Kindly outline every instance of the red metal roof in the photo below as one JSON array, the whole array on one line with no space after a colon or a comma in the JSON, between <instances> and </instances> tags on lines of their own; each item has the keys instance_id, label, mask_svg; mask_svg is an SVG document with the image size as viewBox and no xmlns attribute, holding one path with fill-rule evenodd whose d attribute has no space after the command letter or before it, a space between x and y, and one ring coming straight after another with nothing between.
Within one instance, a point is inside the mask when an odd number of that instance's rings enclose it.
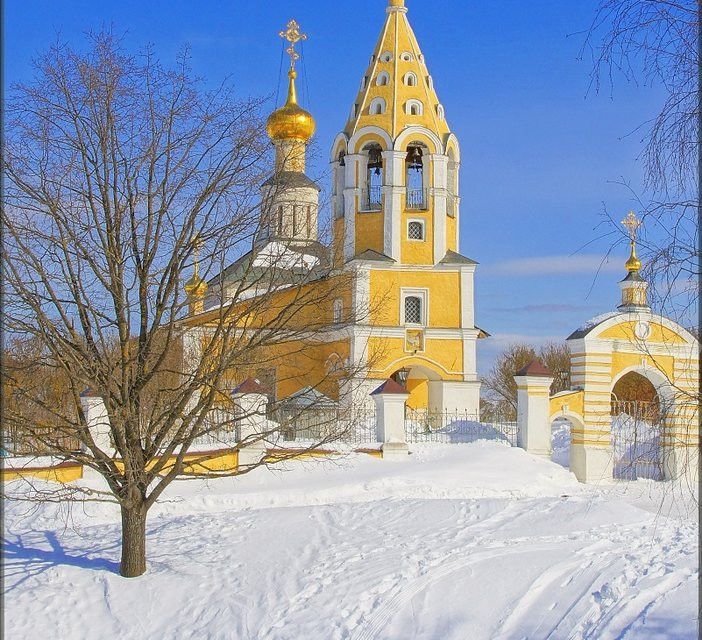
<instances>
[{"instance_id":1,"label":"red metal roof","mask_svg":"<svg viewBox=\"0 0 702 640\"><path fill-rule=\"evenodd\" d=\"M404 387L394 380L392 379L388 379L375 390L370 395L389 394L407 394L408 392L405 387Z\"/></svg>"},{"instance_id":2,"label":"red metal roof","mask_svg":"<svg viewBox=\"0 0 702 640\"><path fill-rule=\"evenodd\" d=\"M248 378L233 390L232 394L253 394L268 395L269 391L262 387L259 380L252 377Z\"/></svg>"},{"instance_id":3,"label":"red metal roof","mask_svg":"<svg viewBox=\"0 0 702 640\"><path fill-rule=\"evenodd\" d=\"M553 375L543 364L539 359L535 359L526 366L519 370L516 374L518 376L526 376L549 377L553 377Z\"/></svg>"}]
</instances>

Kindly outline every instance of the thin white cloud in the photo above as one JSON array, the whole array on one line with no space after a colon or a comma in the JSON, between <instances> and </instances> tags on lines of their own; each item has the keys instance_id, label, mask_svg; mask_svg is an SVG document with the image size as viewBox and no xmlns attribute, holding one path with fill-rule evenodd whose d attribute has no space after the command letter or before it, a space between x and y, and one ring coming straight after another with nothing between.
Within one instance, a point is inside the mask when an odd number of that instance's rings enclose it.
<instances>
[{"instance_id":1,"label":"thin white cloud","mask_svg":"<svg viewBox=\"0 0 702 640\"><path fill-rule=\"evenodd\" d=\"M589 311L593 308L587 306L566 304L536 304L534 305L527 305L516 307L497 307L486 310L494 313L546 313L580 313Z\"/></svg>"},{"instance_id":2,"label":"thin white cloud","mask_svg":"<svg viewBox=\"0 0 702 640\"><path fill-rule=\"evenodd\" d=\"M484 266L484 271L492 275L528 276L547 275L590 274L594 275L598 272L615 273L620 273L624 271L623 261L609 261L601 255L591 254L579 254L577 255L563 255L537 256L506 261Z\"/></svg>"},{"instance_id":3,"label":"thin white cloud","mask_svg":"<svg viewBox=\"0 0 702 640\"><path fill-rule=\"evenodd\" d=\"M517 333L495 333L488 338L479 342L479 346L483 346L495 348L502 348L514 344L526 344L537 347L553 342L564 342L566 335L536 335Z\"/></svg>"}]
</instances>

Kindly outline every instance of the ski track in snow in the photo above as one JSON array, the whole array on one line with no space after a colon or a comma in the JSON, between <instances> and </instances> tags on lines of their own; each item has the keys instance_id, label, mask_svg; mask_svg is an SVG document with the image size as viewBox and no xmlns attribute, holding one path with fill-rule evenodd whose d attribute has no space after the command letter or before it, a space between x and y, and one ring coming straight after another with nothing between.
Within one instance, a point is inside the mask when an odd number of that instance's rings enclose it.
<instances>
[{"instance_id":1,"label":"ski track in snow","mask_svg":"<svg viewBox=\"0 0 702 640\"><path fill-rule=\"evenodd\" d=\"M492 447L450 445L443 453L439 446L403 464L357 458L341 468L296 470L278 479L261 478L231 492L212 482L194 492L189 482L182 502L160 505L148 522L149 571L142 578L126 581L115 574L119 530L110 507L74 515L75 527L64 529L48 504L24 519L11 507L4 525L6 636L18 640L54 635L67 640L100 637L197 639L336 640L624 640L658 638L681 640L696 638L697 526L691 519L664 517L634 504L641 495L628 496L613 485L605 491L580 486L564 469L510 450L519 468L504 466L505 451ZM233 508L238 495L245 508Z\"/></svg>"}]
</instances>

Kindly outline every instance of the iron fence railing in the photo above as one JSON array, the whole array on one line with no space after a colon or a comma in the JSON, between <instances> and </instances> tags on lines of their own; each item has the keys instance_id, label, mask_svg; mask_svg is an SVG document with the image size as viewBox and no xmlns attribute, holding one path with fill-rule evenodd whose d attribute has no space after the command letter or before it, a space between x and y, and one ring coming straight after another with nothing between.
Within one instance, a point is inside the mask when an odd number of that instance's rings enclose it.
<instances>
[{"instance_id":1,"label":"iron fence railing","mask_svg":"<svg viewBox=\"0 0 702 640\"><path fill-rule=\"evenodd\" d=\"M57 428L47 427L43 429L34 428L30 434L16 427L4 427L1 432L0 454L5 455L54 455L62 452L79 451L81 447L81 441L76 437L65 433Z\"/></svg>"},{"instance_id":2,"label":"iron fence railing","mask_svg":"<svg viewBox=\"0 0 702 640\"><path fill-rule=\"evenodd\" d=\"M337 441L350 444L373 443L377 441L375 410L359 408L347 409L336 406L318 407L294 408L282 407L275 412L273 420L279 424L278 428L283 440L290 442L297 441L333 442Z\"/></svg>"},{"instance_id":3,"label":"iron fence railing","mask_svg":"<svg viewBox=\"0 0 702 640\"><path fill-rule=\"evenodd\" d=\"M380 211L382 207L382 186L370 186L363 190L361 200L361 211Z\"/></svg>"},{"instance_id":4,"label":"iron fence railing","mask_svg":"<svg viewBox=\"0 0 702 640\"><path fill-rule=\"evenodd\" d=\"M456 411L435 411L423 409L416 410L406 409L405 432L407 442L412 443L430 442L439 443L468 443L480 440L492 440L504 442L512 446L517 446L518 427L516 422L494 419L487 421L481 421L479 415L475 413Z\"/></svg>"},{"instance_id":5,"label":"iron fence railing","mask_svg":"<svg viewBox=\"0 0 702 640\"><path fill-rule=\"evenodd\" d=\"M662 419L660 403L647 401L624 401L612 400L611 411L612 418L611 433L613 453L613 476L618 479L635 480L641 478L656 480L663 480L660 442L662 433Z\"/></svg>"},{"instance_id":6,"label":"iron fence railing","mask_svg":"<svg viewBox=\"0 0 702 640\"><path fill-rule=\"evenodd\" d=\"M406 188L406 209L411 210L425 210L427 206L426 189L421 188L417 189L411 188Z\"/></svg>"}]
</instances>

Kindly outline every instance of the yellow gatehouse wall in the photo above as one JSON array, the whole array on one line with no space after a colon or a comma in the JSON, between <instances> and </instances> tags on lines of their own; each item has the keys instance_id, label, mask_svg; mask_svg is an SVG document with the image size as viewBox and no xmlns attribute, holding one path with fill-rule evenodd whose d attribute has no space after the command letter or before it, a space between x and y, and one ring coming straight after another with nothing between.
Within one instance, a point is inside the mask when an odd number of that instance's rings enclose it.
<instances>
[{"instance_id":1,"label":"yellow gatehouse wall","mask_svg":"<svg viewBox=\"0 0 702 640\"><path fill-rule=\"evenodd\" d=\"M655 358L649 355L643 355L640 353L628 353L614 352L612 356L611 376L613 381L621 372L633 367L637 367L642 365L653 367L665 375L671 382L674 378L674 364L675 358L672 356L656 355Z\"/></svg>"},{"instance_id":2,"label":"yellow gatehouse wall","mask_svg":"<svg viewBox=\"0 0 702 640\"><path fill-rule=\"evenodd\" d=\"M605 339L619 339L628 341L634 344L641 342L635 335L635 327L637 323L632 321L626 321L609 328L597 335L598 338ZM676 332L658 323L651 322L649 325L651 333L646 339L646 343L682 344L686 342L684 338Z\"/></svg>"},{"instance_id":3,"label":"yellow gatehouse wall","mask_svg":"<svg viewBox=\"0 0 702 640\"><path fill-rule=\"evenodd\" d=\"M551 419L559 415L563 415L567 416L568 413L576 414L582 420L584 412L584 401L585 395L583 390L572 390L574 391L564 392L550 398L550 413Z\"/></svg>"}]
</instances>

